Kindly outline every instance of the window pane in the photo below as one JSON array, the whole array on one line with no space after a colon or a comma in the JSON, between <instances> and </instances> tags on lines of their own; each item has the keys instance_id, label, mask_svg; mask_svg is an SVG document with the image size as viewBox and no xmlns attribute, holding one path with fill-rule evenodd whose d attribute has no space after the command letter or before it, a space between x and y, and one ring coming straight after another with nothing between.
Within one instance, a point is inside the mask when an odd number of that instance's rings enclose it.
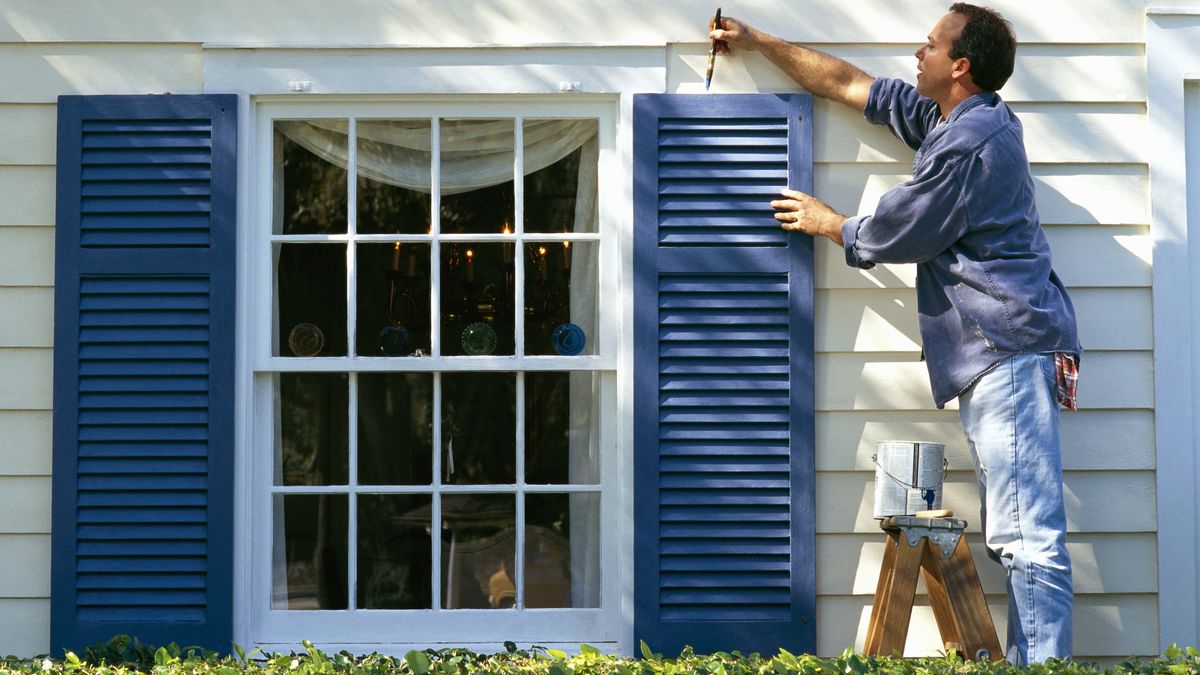
<instances>
[{"instance_id":1,"label":"window pane","mask_svg":"<svg viewBox=\"0 0 1200 675\"><path fill-rule=\"evenodd\" d=\"M432 404L432 375L425 373L389 373L373 374L363 373L358 376L358 430L358 483L373 485L429 485L432 481Z\"/></svg>"},{"instance_id":2,"label":"window pane","mask_svg":"<svg viewBox=\"0 0 1200 675\"><path fill-rule=\"evenodd\" d=\"M432 607L432 580L431 497L426 495L361 495L358 499L358 577L357 606L366 609L428 609Z\"/></svg>"},{"instance_id":3,"label":"window pane","mask_svg":"<svg viewBox=\"0 0 1200 675\"><path fill-rule=\"evenodd\" d=\"M448 609L467 608L500 609L512 607L515 601L514 567L515 545L515 497L511 495L447 495L442 497L442 592L443 606Z\"/></svg>"},{"instance_id":4,"label":"window pane","mask_svg":"<svg viewBox=\"0 0 1200 675\"><path fill-rule=\"evenodd\" d=\"M274 514L273 581L272 607L276 609L306 610L347 608L347 497L343 495L275 495L273 501Z\"/></svg>"},{"instance_id":5,"label":"window pane","mask_svg":"<svg viewBox=\"0 0 1200 675\"><path fill-rule=\"evenodd\" d=\"M346 120L316 120L284 121L275 122L274 219L273 232L277 234L310 234L343 233L347 232L347 190L348 124Z\"/></svg>"},{"instance_id":6,"label":"window pane","mask_svg":"<svg viewBox=\"0 0 1200 675\"><path fill-rule=\"evenodd\" d=\"M486 119L482 120L442 120L440 128L441 190L440 231L444 233L499 233L514 222L514 169L515 127L512 119Z\"/></svg>"},{"instance_id":7,"label":"window pane","mask_svg":"<svg viewBox=\"0 0 1200 675\"><path fill-rule=\"evenodd\" d=\"M515 484L515 375L511 373L447 373L442 375L442 481L451 484Z\"/></svg>"},{"instance_id":8,"label":"window pane","mask_svg":"<svg viewBox=\"0 0 1200 675\"><path fill-rule=\"evenodd\" d=\"M430 230L431 186L431 122L427 119L406 120L359 120L357 127L357 231L361 233L427 234Z\"/></svg>"},{"instance_id":9,"label":"window pane","mask_svg":"<svg viewBox=\"0 0 1200 675\"><path fill-rule=\"evenodd\" d=\"M357 303L356 353L362 356L409 356L430 353L430 248L428 244L407 242L387 244L361 244L357 246Z\"/></svg>"},{"instance_id":10,"label":"window pane","mask_svg":"<svg viewBox=\"0 0 1200 675\"><path fill-rule=\"evenodd\" d=\"M345 373L325 373L303 374L284 373L277 376L279 388L279 418L280 440L276 456L275 485L343 485L348 483L348 379Z\"/></svg>"},{"instance_id":11,"label":"window pane","mask_svg":"<svg viewBox=\"0 0 1200 675\"><path fill-rule=\"evenodd\" d=\"M470 243L448 242L441 245L441 354L446 355L510 355L514 354L515 334L513 312L513 243Z\"/></svg>"},{"instance_id":12,"label":"window pane","mask_svg":"<svg viewBox=\"0 0 1200 675\"><path fill-rule=\"evenodd\" d=\"M560 242L531 242L525 246L525 353L529 355L560 355L595 354L597 342L598 245L594 242Z\"/></svg>"},{"instance_id":13,"label":"window pane","mask_svg":"<svg viewBox=\"0 0 1200 675\"><path fill-rule=\"evenodd\" d=\"M525 377L525 482L532 484L595 484L599 482L599 431L595 424L598 417L596 406L599 396L599 378L592 372L528 372Z\"/></svg>"},{"instance_id":14,"label":"window pane","mask_svg":"<svg viewBox=\"0 0 1200 675\"><path fill-rule=\"evenodd\" d=\"M526 233L597 232L597 120L526 120L524 124L524 219Z\"/></svg>"},{"instance_id":15,"label":"window pane","mask_svg":"<svg viewBox=\"0 0 1200 675\"><path fill-rule=\"evenodd\" d=\"M345 246L340 244L277 244L276 249L277 284L276 295L278 319L276 347L280 356L345 356L347 352L346 273Z\"/></svg>"},{"instance_id":16,"label":"window pane","mask_svg":"<svg viewBox=\"0 0 1200 675\"><path fill-rule=\"evenodd\" d=\"M598 607L600 583L599 516L599 495L592 493L572 494L530 494L526 496L525 590L525 606L532 608L563 607Z\"/></svg>"}]
</instances>

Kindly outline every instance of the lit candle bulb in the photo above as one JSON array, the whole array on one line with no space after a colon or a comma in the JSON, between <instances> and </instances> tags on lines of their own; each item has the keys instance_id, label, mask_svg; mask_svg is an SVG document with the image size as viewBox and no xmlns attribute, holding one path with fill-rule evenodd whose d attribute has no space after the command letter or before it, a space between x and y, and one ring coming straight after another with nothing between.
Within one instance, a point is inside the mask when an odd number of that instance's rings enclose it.
<instances>
[{"instance_id":1,"label":"lit candle bulb","mask_svg":"<svg viewBox=\"0 0 1200 675\"><path fill-rule=\"evenodd\" d=\"M506 242L502 244L502 251L503 261L506 263L513 263L513 244ZM505 235L510 235L512 232L509 224L505 222L502 232Z\"/></svg>"},{"instance_id":2,"label":"lit candle bulb","mask_svg":"<svg viewBox=\"0 0 1200 675\"><path fill-rule=\"evenodd\" d=\"M539 257L537 267L538 265L540 279L544 281L546 280L546 257L547 249L543 246L538 246L537 252Z\"/></svg>"},{"instance_id":3,"label":"lit candle bulb","mask_svg":"<svg viewBox=\"0 0 1200 675\"><path fill-rule=\"evenodd\" d=\"M474 271L474 262L473 264L474 253L472 249L467 249L465 253L467 260L467 282L474 282L475 278Z\"/></svg>"},{"instance_id":4,"label":"lit candle bulb","mask_svg":"<svg viewBox=\"0 0 1200 675\"><path fill-rule=\"evenodd\" d=\"M563 241L563 270L569 270L571 266L571 243L568 241Z\"/></svg>"},{"instance_id":5,"label":"lit candle bulb","mask_svg":"<svg viewBox=\"0 0 1200 675\"><path fill-rule=\"evenodd\" d=\"M400 256L401 248L401 242L395 242L394 247L392 259L392 269L395 273L399 271Z\"/></svg>"}]
</instances>

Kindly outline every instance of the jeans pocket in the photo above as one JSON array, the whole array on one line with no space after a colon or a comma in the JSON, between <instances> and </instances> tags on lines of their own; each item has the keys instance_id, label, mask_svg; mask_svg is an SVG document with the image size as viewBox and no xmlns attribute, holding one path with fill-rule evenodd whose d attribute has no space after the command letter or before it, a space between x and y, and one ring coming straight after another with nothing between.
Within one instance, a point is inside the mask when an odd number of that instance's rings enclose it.
<instances>
[{"instance_id":1,"label":"jeans pocket","mask_svg":"<svg viewBox=\"0 0 1200 675\"><path fill-rule=\"evenodd\" d=\"M1056 388L1058 383L1056 358L1053 353L1036 354L1041 370L1049 385Z\"/></svg>"}]
</instances>

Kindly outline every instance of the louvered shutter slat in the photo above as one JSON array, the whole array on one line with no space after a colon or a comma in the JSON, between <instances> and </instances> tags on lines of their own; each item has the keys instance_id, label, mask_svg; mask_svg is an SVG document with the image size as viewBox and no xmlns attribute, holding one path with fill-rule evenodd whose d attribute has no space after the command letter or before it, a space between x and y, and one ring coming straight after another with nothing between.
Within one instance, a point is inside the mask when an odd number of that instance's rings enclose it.
<instances>
[{"instance_id":1,"label":"louvered shutter slat","mask_svg":"<svg viewBox=\"0 0 1200 675\"><path fill-rule=\"evenodd\" d=\"M812 239L782 231L768 203L786 186L811 191L810 97L645 95L635 98L635 234L635 637L668 654L688 645L699 651L811 651L815 648L812 393Z\"/></svg>"},{"instance_id":2,"label":"louvered shutter slat","mask_svg":"<svg viewBox=\"0 0 1200 675\"><path fill-rule=\"evenodd\" d=\"M60 98L57 221L52 648L77 650L123 632L157 645L172 642L229 650L232 618L233 284L236 166L236 96L65 96Z\"/></svg>"}]
</instances>

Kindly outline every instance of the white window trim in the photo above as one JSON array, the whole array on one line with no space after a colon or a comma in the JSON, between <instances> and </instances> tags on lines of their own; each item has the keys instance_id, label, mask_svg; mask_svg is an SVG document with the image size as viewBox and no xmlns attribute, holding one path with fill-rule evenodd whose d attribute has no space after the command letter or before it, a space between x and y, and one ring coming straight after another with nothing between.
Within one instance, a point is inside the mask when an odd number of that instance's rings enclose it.
<instances>
[{"instance_id":1,"label":"white window trim","mask_svg":"<svg viewBox=\"0 0 1200 675\"><path fill-rule=\"evenodd\" d=\"M632 632L632 532L632 486L627 425L620 421L619 391L630 387L628 375L618 375L620 364L627 363L629 303L623 302L621 276L628 278L622 222L628 222L627 208L604 206L629 203L620 154L617 149L627 105L613 96L490 96L486 101L458 96L393 97L389 99L333 96L309 97L241 96L239 205L238 412L237 484L235 491L235 641L272 650L301 649L300 640L320 637L317 631L328 612L295 612L285 630L278 630L256 606L269 596L269 567L254 568L270 538L261 536L263 514L269 512L269 496L254 491L264 484L261 462L254 463L252 448L265 447L253 420L271 407L269 389L254 384L274 371L295 369L296 360L270 356L272 340L259 318L265 297L269 303L271 285L268 213L271 180L270 119L276 114L289 117L348 116L439 116L448 106L470 103L473 117L594 117L600 121L600 258L599 321L610 330L601 331L596 357L524 357L522 370L597 369L602 377L601 420L608 425L603 440L602 491L606 496L602 510L602 608L597 610L526 610L526 614L480 610L453 610L457 633L472 621L477 640L446 639L447 628L414 611L357 610L361 629L352 640L318 642L328 648L401 653L411 648L462 646L484 651L502 650L504 640L576 649L580 641L615 651L629 652ZM388 369L387 359L330 358L320 369ZM511 369L518 361L511 357L471 357L480 370ZM421 359L420 369L437 369L446 359ZM401 623L372 635L368 634L392 617ZM490 630L503 615L503 631ZM428 628L424 633L408 630L413 626Z\"/></svg>"},{"instance_id":2,"label":"white window trim","mask_svg":"<svg viewBox=\"0 0 1200 675\"><path fill-rule=\"evenodd\" d=\"M1200 59L1196 58L1195 45L1200 43L1200 8L1147 8L1146 35L1146 67L1152 219L1155 403L1159 635L1159 647L1164 650L1170 643L1193 644L1200 633L1200 585L1197 564L1200 559L1200 500L1200 466L1197 462L1200 417L1194 409L1200 398L1200 347L1193 337L1200 332L1200 273L1200 92Z\"/></svg>"}]
</instances>

